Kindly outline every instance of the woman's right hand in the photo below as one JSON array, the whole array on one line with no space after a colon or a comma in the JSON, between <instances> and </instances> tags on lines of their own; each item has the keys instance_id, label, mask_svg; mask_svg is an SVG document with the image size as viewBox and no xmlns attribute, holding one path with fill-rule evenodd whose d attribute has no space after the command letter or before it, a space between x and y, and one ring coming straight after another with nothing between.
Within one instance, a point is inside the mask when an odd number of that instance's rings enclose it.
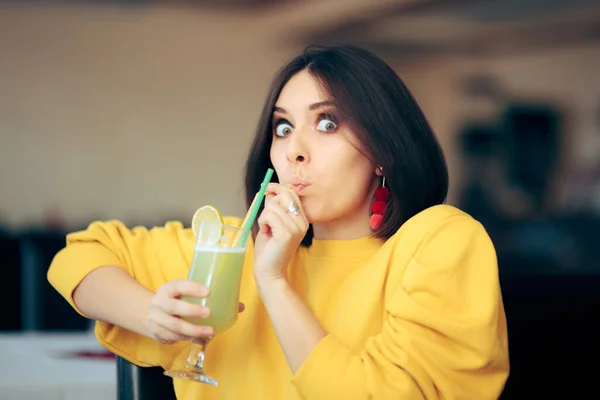
<instances>
[{"instance_id":1,"label":"woman's right hand","mask_svg":"<svg viewBox=\"0 0 600 400\"><path fill-rule=\"evenodd\" d=\"M205 285L188 280L175 280L161 285L152 298L147 319L148 327L153 338L164 344L170 344L179 341L199 338L210 337L214 332L209 326L196 325L186 321L182 318L192 317L197 318L206 318L211 313L208 308L181 299L182 296L187 296L201 298L208 296L209 290Z\"/></svg>"},{"instance_id":2,"label":"woman's right hand","mask_svg":"<svg viewBox=\"0 0 600 400\"><path fill-rule=\"evenodd\" d=\"M200 318L206 318L210 313L209 309L200 305L191 303L181 299L182 295L200 298L208 296L209 290L205 285L188 280L175 280L162 285L152 298L147 319L148 327L153 338L164 344L170 344L178 341L209 337L213 335L213 331L211 327L193 324L182 319L187 317ZM239 307L240 313L245 309L244 305L240 302Z\"/></svg>"}]
</instances>

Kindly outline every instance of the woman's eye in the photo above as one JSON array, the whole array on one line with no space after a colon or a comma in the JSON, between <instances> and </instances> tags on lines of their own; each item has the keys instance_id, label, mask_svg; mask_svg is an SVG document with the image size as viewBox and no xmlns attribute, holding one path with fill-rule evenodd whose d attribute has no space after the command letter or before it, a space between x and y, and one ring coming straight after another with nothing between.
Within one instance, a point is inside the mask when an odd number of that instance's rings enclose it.
<instances>
[{"instance_id":1,"label":"woman's eye","mask_svg":"<svg viewBox=\"0 0 600 400\"><path fill-rule=\"evenodd\" d=\"M337 129L337 125L334 121L327 119L323 119L321 120L320 120L317 126L317 130L324 132L332 132L336 130Z\"/></svg>"},{"instance_id":2,"label":"woman's eye","mask_svg":"<svg viewBox=\"0 0 600 400\"><path fill-rule=\"evenodd\" d=\"M288 123L284 122L280 122L276 125L275 130L275 135L279 137L284 137L293 132L293 127Z\"/></svg>"}]
</instances>

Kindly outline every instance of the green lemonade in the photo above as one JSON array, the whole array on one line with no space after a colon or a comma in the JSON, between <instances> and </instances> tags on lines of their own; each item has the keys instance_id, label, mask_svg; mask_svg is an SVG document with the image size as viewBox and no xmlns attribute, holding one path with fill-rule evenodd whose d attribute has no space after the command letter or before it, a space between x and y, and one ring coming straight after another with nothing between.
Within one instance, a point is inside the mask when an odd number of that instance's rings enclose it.
<instances>
[{"instance_id":1,"label":"green lemonade","mask_svg":"<svg viewBox=\"0 0 600 400\"><path fill-rule=\"evenodd\" d=\"M213 247L197 247L189 274L187 279L203 284L211 289L207 298L183 297L184 300L210 308L210 315L206 318L189 318L185 320L198 325L212 326L215 335L231 327L237 319L241 279L245 253L245 249L241 248Z\"/></svg>"}]
</instances>

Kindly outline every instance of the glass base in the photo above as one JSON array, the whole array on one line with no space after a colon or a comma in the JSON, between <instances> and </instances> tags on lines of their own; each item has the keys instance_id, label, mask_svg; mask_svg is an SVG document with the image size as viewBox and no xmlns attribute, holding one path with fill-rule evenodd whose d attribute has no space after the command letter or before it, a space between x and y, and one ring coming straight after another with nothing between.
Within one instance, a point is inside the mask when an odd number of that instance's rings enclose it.
<instances>
[{"instance_id":1,"label":"glass base","mask_svg":"<svg viewBox=\"0 0 600 400\"><path fill-rule=\"evenodd\" d=\"M202 373L185 370L175 370L171 371L165 371L163 374L172 378L177 378L192 381L204 383L213 386L219 386L218 381Z\"/></svg>"}]
</instances>

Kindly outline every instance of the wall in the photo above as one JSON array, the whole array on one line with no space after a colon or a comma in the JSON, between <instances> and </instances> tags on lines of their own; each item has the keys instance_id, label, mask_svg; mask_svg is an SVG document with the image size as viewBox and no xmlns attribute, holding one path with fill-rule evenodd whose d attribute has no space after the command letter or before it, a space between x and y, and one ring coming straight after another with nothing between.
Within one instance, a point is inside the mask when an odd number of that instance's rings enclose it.
<instances>
[{"instance_id":1,"label":"wall","mask_svg":"<svg viewBox=\"0 0 600 400\"><path fill-rule=\"evenodd\" d=\"M188 10L73 7L61 8L17 8L0 10L0 219L15 227L41 222L49 211L58 209L70 227L78 227L96 218L119 218L128 223L162 223L165 219L180 218L187 222L198 205L213 203L226 213L243 214L242 189L243 164L270 78L279 66L299 49L277 46L268 18L258 21L243 15ZM598 155L598 112L600 97L600 82L596 73L600 60L600 46L592 44L575 48L550 50L526 55L483 58L440 57L418 60L387 59L404 79L423 108L446 152L452 180L449 202L454 202L460 189L463 171L456 147L456 135L465 119L486 111L460 94L461 78L474 72L492 74L513 94L529 98L551 98L563 105L567 116L564 165L570 166L572 159L592 163Z\"/></svg>"},{"instance_id":2,"label":"wall","mask_svg":"<svg viewBox=\"0 0 600 400\"><path fill-rule=\"evenodd\" d=\"M58 209L70 226L85 224L94 218L119 218L131 223L158 223L170 218L189 218L197 207L207 203L214 204L227 213L242 214L242 170L247 150L269 82L275 70L295 49L278 49L264 37L267 33L235 16L189 10L72 7L56 8L17 8L0 11L0 165L0 218L15 227L40 221L50 209Z\"/></svg>"},{"instance_id":3,"label":"wall","mask_svg":"<svg viewBox=\"0 0 600 400\"><path fill-rule=\"evenodd\" d=\"M555 182L555 207L561 207L568 189L567 182L575 171L600 166L600 82L597 75L600 62L600 43L583 43L577 46L550 49L525 53L474 57L448 56L430 57L418 60L395 59L390 61L405 80L425 110L430 121L437 133L447 155L452 184L449 200L454 202L462 184L463 169L457 147L457 136L466 121L497 119L502 111L503 101L496 103L479 98L472 99L462 93L461 88L464 78L475 75L487 75L494 79L501 91L506 93L507 98L528 101L540 101L556 105L561 112L563 125L559 175Z\"/></svg>"}]
</instances>

